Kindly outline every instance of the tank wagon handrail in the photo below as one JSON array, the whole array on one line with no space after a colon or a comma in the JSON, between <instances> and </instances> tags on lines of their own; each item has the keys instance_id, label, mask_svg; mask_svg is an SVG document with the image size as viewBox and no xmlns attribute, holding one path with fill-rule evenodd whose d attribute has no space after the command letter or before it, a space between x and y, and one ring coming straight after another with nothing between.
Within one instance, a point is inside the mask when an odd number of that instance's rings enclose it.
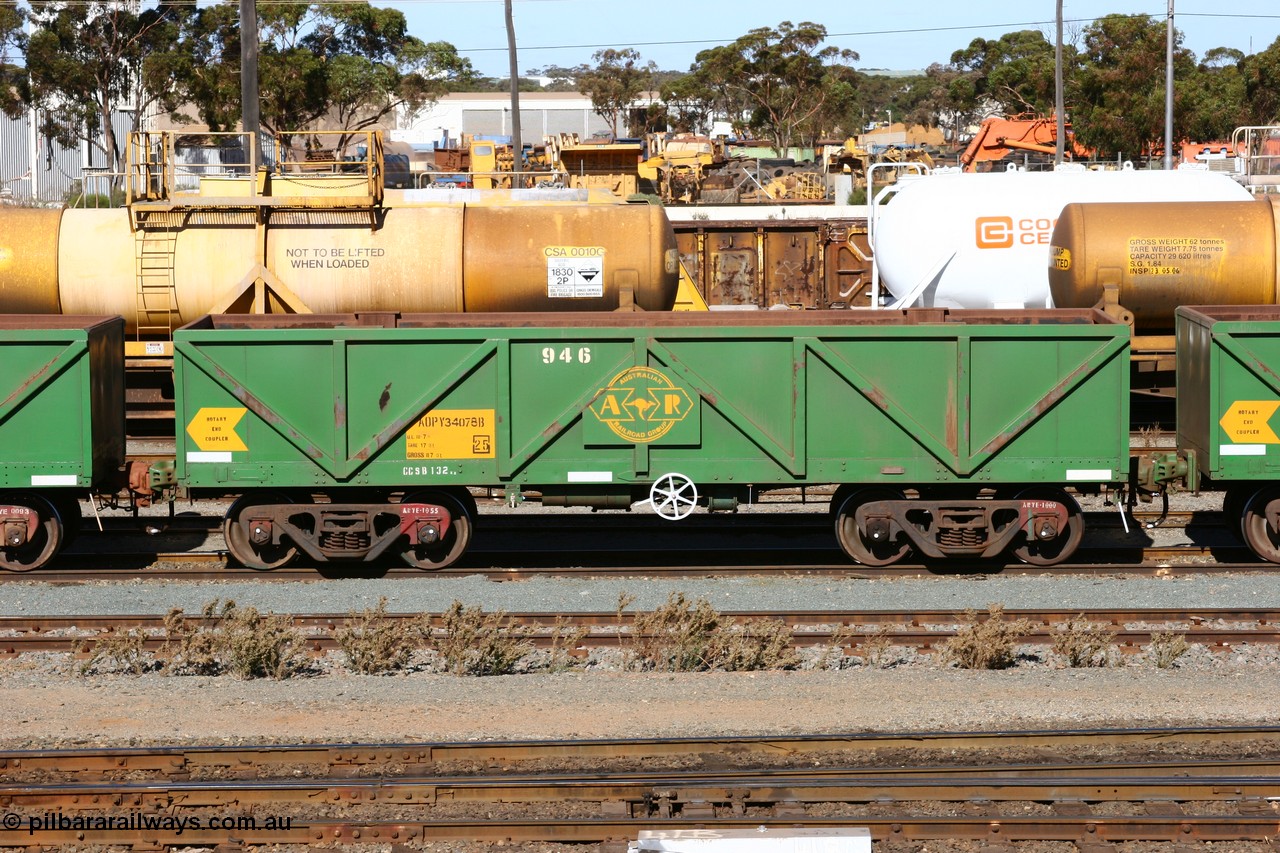
<instances>
[{"instance_id":1,"label":"tank wagon handrail","mask_svg":"<svg viewBox=\"0 0 1280 853\"><path fill-rule=\"evenodd\" d=\"M1272 125L1239 126L1233 131L1230 150L1236 159L1236 178L1250 187L1280 184L1280 145L1265 153L1261 148L1268 139L1280 144L1280 126Z\"/></svg>"},{"instance_id":2,"label":"tank wagon handrail","mask_svg":"<svg viewBox=\"0 0 1280 853\"><path fill-rule=\"evenodd\" d=\"M1111 325L1118 322L1098 309L982 309L908 308L857 312L826 310L796 312L692 313L582 313L501 312L478 314L375 312L308 314L207 314L184 326L183 330L278 330L282 329L323 330L340 328L361 329L441 329L446 328L491 329L525 326L577 328L789 327L793 326L880 327L974 324L1015 326L1052 325L1061 327Z\"/></svg>"},{"instance_id":3,"label":"tank wagon handrail","mask_svg":"<svg viewBox=\"0 0 1280 853\"><path fill-rule=\"evenodd\" d=\"M295 147L281 147L281 155L276 167L281 173L323 170L335 172L357 169L366 184L368 196L377 204L381 203L385 171L385 156L382 136L379 131L371 130L360 131L346 130L315 130L295 132L287 135L308 137L308 145L301 159L293 159ZM353 160L339 155L354 145L358 151L363 144L364 153ZM333 146L320 145L321 141L334 140Z\"/></svg>"},{"instance_id":4,"label":"tank wagon handrail","mask_svg":"<svg viewBox=\"0 0 1280 853\"><path fill-rule=\"evenodd\" d=\"M355 192L361 206L379 206L383 200L384 150L381 132L371 131L302 131L272 136L268 144L278 152L271 169L259 167L256 181L250 184L247 191L203 193L200 185L205 181L247 175L254 167L253 135L237 132L210 132L191 134L172 131L142 131L129 134L127 146L127 204L161 203L211 207L244 206L268 206L261 200L269 194L265 180L268 171L302 173L319 170L337 173L350 172L354 184L364 184L364 190ZM292 147L281 144L282 137L304 135L312 139L337 137L336 144L326 149L312 148L297 160ZM363 146L363 153L354 159L338 156L352 146ZM204 152L192 157L178 157L184 149Z\"/></svg>"},{"instance_id":5,"label":"tank wagon handrail","mask_svg":"<svg viewBox=\"0 0 1280 853\"><path fill-rule=\"evenodd\" d=\"M873 163L867 170L867 198L869 206L868 221L868 244L873 247L878 209L881 199L877 198L874 186L874 175L877 170L912 171L921 176L929 175L932 170L918 162L900 163L894 162ZM873 248L871 256L872 269L871 274L872 287L871 304L873 308L880 308L881 292L879 265ZM885 199L900 188L898 182L889 182L878 194Z\"/></svg>"}]
</instances>

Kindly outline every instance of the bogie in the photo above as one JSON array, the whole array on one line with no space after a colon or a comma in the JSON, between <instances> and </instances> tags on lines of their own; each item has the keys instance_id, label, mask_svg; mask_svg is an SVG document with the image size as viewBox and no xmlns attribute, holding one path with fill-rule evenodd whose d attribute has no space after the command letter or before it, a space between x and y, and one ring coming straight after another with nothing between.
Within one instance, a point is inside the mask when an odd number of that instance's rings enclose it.
<instances>
[{"instance_id":1,"label":"bogie","mask_svg":"<svg viewBox=\"0 0 1280 853\"><path fill-rule=\"evenodd\" d=\"M0 570L23 572L42 568L57 554L64 541L64 527L62 518L52 502L39 493L0 493L0 551Z\"/></svg>"}]
</instances>

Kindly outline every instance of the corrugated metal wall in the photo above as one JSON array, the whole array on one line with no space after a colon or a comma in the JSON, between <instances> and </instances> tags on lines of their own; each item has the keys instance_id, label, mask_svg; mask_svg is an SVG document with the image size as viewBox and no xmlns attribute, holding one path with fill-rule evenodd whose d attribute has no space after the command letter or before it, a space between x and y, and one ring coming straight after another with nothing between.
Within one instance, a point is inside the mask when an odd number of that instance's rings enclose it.
<instances>
[{"instance_id":1,"label":"corrugated metal wall","mask_svg":"<svg viewBox=\"0 0 1280 853\"><path fill-rule=\"evenodd\" d=\"M607 132L610 126L601 118L589 109L543 109L522 107L520 111L522 124L522 136L525 142L530 142L543 136L564 133L577 133L581 138L586 138L597 132ZM489 135L510 135L512 131L510 124L509 112L501 109L465 109L462 113L463 133Z\"/></svg>"},{"instance_id":2,"label":"corrugated metal wall","mask_svg":"<svg viewBox=\"0 0 1280 853\"><path fill-rule=\"evenodd\" d=\"M64 201L72 188L72 183L83 178L84 154L83 147L65 148L32 132L31 116L29 112L16 120L0 114L0 191L16 200L52 203ZM122 150L133 119L132 112L118 111L113 117L112 125ZM90 166L106 166L106 156L95 149L90 149Z\"/></svg>"}]
</instances>

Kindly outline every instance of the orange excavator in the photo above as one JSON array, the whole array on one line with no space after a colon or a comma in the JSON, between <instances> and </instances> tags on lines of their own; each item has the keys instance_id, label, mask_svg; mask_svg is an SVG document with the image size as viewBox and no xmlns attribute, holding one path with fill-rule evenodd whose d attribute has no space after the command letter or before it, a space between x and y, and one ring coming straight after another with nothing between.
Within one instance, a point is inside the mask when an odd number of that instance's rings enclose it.
<instances>
[{"instance_id":1,"label":"orange excavator","mask_svg":"<svg viewBox=\"0 0 1280 853\"><path fill-rule=\"evenodd\" d=\"M965 172L975 172L984 170L982 164L1000 160L1015 151L1027 151L1051 155L1055 155L1057 137L1056 116L1038 117L1025 115L1010 117L992 117L986 118L960 158L960 164ZM1065 149L1068 156L1088 156L1088 151L1076 144L1068 123L1066 127L1067 139Z\"/></svg>"}]
</instances>

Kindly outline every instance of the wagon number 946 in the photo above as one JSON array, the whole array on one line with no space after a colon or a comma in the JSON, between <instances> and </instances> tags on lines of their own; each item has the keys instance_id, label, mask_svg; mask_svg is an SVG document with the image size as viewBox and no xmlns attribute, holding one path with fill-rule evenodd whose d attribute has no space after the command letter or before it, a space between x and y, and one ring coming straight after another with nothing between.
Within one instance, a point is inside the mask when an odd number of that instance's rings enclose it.
<instances>
[{"instance_id":1,"label":"wagon number 946","mask_svg":"<svg viewBox=\"0 0 1280 853\"><path fill-rule=\"evenodd\" d=\"M571 347L566 346L558 350L553 347L544 347L541 352L543 364L552 364L556 362L571 363L576 362L584 364L591 363L591 347L580 347L575 350Z\"/></svg>"}]
</instances>

